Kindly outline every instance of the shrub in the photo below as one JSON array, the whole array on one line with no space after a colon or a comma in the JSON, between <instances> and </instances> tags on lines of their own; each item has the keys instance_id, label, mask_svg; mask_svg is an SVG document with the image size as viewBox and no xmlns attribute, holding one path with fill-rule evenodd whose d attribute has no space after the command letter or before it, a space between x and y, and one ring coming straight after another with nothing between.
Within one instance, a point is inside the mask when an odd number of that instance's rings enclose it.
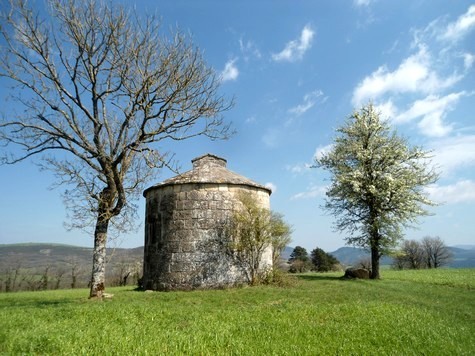
<instances>
[{"instance_id":1,"label":"shrub","mask_svg":"<svg viewBox=\"0 0 475 356\"><path fill-rule=\"evenodd\" d=\"M297 259L298 260L294 260L291 264L289 270L290 273L302 273L310 271L312 269L312 265L310 261L305 261Z\"/></svg>"},{"instance_id":2,"label":"shrub","mask_svg":"<svg viewBox=\"0 0 475 356\"><path fill-rule=\"evenodd\" d=\"M313 265L313 270L320 272L326 272L330 271L335 270L335 266L339 264L339 261L332 255L326 252L322 249L318 247L311 251L311 261Z\"/></svg>"}]
</instances>

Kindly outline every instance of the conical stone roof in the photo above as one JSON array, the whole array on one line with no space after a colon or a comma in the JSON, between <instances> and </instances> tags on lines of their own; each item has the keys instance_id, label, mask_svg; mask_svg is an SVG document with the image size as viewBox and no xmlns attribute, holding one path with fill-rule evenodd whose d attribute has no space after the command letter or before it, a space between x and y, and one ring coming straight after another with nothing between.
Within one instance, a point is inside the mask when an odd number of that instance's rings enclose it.
<instances>
[{"instance_id":1,"label":"conical stone roof","mask_svg":"<svg viewBox=\"0 0 475 356\"><path fill-rule=\"evenodd\" d=\"M144 197L149 190L171 185L192 184L200 183L213 184L226 184L247 186L262 189L268 191L270 195L272 191L268 188L253 181L243 176L231 171L226 168L227 161L223 158L210 154L206 154L195 158L191 161L193 165L192 169L148 188L144 192Z\"/></svg>"}]
</instances>

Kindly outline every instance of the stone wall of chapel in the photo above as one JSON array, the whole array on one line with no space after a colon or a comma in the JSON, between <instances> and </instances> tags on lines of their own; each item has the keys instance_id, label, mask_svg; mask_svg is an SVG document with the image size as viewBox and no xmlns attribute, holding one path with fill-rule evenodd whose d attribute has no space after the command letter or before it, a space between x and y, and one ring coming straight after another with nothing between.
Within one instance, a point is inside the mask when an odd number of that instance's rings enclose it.
<instances>
[{"instance_id":1,"label":"stone wall of chapel","mask_svg":"<svg viewBox=\"0 0 475 356\"><path fill-rule=\"evenodd\" d=\"M232 215L234 209L239 207L238 195L242 192L251 193L262 208L270 209L269 191L260 188L241 185L204 183L168 185L148 191L146 198L145 246L144 265L144 276L143 281L145 289L162 290L183 290L199 288L217 288L246 282L242 271L234 265L231 259L220 251L216 244L219 227ZM263 255L262 268L266 268L272 266L272 252L270 246Z\"/></svg>"}]
</instances>

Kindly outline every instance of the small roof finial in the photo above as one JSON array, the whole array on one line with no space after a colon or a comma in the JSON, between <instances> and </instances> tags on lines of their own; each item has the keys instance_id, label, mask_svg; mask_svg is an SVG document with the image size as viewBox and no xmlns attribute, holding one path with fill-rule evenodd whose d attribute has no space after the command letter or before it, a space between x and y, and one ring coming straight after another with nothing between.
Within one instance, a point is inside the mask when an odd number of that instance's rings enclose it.
<instances>
[{"instance_id":1,"label":"small roof finial","mask_svg":"<svg viewBox=\"0 0 475 356\"><path fill-rule=\"evenodd\" d=\"M208 165L212 165L217 166L226 167L227 163L226 159L220 157L212 154L207 153L207 154L200 156L195 158L191 161L194 169L202 167Z\"/></svg>"}]
</instances>

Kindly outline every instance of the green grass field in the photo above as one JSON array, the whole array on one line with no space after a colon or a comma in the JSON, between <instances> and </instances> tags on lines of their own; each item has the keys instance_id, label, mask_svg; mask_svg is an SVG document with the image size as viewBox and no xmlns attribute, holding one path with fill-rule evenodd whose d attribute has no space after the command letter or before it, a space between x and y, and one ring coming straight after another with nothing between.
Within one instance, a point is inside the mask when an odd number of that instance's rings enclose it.
<instances>
[{"instance_id":1,"label":"green grass field","mask_svg":"<svg viewBox=\"0 0 475 356\"><path fill-rule=\"evenodd\" d=\"M87 300L87 290L73 290L0 294L0 354L153 354L235 355L475 355L475 269L441 270L397 271L384 270L381 281L343 280L336 278L342 274L306 274L299 276L299 282L294 287L284 288L266 286L212 291L178 292L137 292L127 288L114 288L107 291L115 294L112 300L99 301Z\"/></svg>"}]
</instances>

